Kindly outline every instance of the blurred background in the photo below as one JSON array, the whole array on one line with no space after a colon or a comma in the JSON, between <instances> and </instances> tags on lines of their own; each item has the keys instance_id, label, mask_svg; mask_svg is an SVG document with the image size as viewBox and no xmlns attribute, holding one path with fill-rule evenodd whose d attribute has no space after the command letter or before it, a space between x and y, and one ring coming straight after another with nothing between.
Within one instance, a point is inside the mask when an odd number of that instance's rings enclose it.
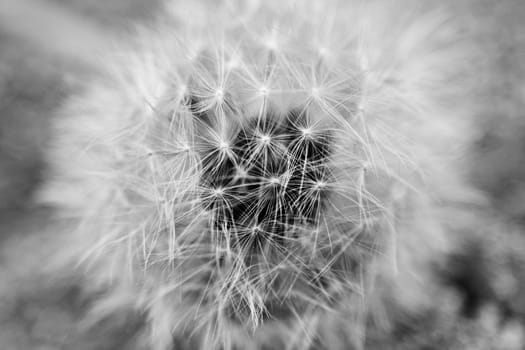
<instances>
[{"instance_id":1,"label":"blurred background","mask_svg":"<svg viewBox=\"0 0 525 350\"><path fill-rule=\"evenodd\" d=\"M110 319L101 326L86 332L77 324L89 301L77 293L74 286L62 286L43 281L19 285L22 275L46 257L39 255L46 240L24 240L24 235L35 234L47 215L46 209L32 207L31 198L45 174L44 156L50 135L50 121L66 97L79 89L97 70L84 54L105 48L101 38L128 33L139 23L148 23L159 9L161 1L121 0L0 0L0 349L10 350L93 349L129 349L141 322L141 315L124 315L119 319ZM488 203L479 209L483 218L475 230L448 259L443 270L443 283L456 293L463 303L462 312L456 315L433 313L400 322L389 334L369 342L369 349L525 349L525 0L443 0L438 4L425 0L426 5L451 10L480 56L473 64L479 74L473 109L479 128L478 138L468 151L465 166L472 184L487 195ZM23 244L27 257L23 259L12 258Z\"/></svg>"}]
</instances>

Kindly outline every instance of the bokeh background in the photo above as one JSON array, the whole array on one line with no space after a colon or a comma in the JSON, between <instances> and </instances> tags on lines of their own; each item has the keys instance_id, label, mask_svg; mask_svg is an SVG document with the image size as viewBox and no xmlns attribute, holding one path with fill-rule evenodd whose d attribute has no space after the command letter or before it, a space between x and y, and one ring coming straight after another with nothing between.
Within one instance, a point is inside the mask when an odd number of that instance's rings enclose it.
<instances>
[{"instance_id":1,"label":"bokeh background","mask_svg":"<svg viewBox=\"0 0 525 350\"><path fill-rule=\"evenodd\" d=\"M73 285L61 285L52 281L35 279L27 283L27 272L37 269L51 250L44 234L48 210L32 204L32 199L46 172L44 157L50 136L51 120L67 96L79 90L85 80L97 72L82 55L98 47L97 35L109 36L130 33L138 23L149 23L159 9L160 1L124 0L91 1L87 0L0 0L0 297L0 349L12 350L95 349L127 349L137 343L135 335L142 322L141 315L124 314L107 320L93 329L79 322L89 302ZM443 264L435 270L442 275L443 285L450 289L462 303L461 312L435 311L400 320L391 331L368 341L367 349L525 349L525 0L443 0L437 5L435 1L422 1L426 6L442 8L453 13L477 55L472 64L476 73L476 90L468 94L473 97L472 110L478 127L476 140L466 152L465 169L472 184L486 195L486 203L471 209L479 220ZM67 43L81 44L83 48L77 49ZM55 21L55 14L66 21Z\"/></svg>"}]
</instances>

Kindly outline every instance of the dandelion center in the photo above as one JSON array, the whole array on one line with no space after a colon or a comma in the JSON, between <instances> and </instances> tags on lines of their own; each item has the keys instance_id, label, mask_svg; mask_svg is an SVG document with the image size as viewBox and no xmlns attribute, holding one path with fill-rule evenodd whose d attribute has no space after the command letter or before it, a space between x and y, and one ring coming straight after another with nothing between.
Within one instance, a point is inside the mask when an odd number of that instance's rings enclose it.
<instances>
[{"instance_id":1,"label":"dandelion center","mask_svg":"<svg viewBox=\"0 0 525 350\"><path fill-rule=\"evenodd\" d=\"M210 191L215 199L212 205L205 205L206 210L210 211L210 226L216 230L227 230L232 241L230 245L243 250L244 255L260 254L265 247L277 244L285 244L286 240L276 237L287 237L287 230L295 230L301 226L313 228L317 226L328 194L328 176L326 170L331 151L329 133L318 130L314 131L308 126L306 112L291 111L283 119L270 113L262 118L258 116L250 119L254 122L243 127L227 141L223 140L219 143L219 148L228 150L228 157L223 157L219 154L203 152L202 156L211 166L204 167L201 179L203 186L211 186Z\"/></svg>"}]
</instances>

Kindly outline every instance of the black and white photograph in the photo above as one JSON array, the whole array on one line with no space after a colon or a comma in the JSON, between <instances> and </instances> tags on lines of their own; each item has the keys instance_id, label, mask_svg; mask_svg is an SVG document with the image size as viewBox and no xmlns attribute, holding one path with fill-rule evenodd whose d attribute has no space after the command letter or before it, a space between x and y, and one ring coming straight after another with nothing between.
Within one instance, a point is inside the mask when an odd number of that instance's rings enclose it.
<instances>
[{"instance_id":1,"label":"black and white photograph","mask_svg":"<svg viewBox=\"0 0 525 350\"><path fill-rule=\"evenodd\" d=\"M525 0L0 0L0 350L525 350Z\"/></svg>"}]
</instances>

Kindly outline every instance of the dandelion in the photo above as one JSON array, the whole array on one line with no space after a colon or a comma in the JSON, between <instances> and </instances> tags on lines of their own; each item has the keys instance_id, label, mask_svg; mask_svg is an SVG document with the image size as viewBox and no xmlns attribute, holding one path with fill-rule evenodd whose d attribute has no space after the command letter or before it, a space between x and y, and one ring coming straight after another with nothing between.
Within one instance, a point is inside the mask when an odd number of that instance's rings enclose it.
<instances>
[{"instance_id":1,"label":"dandelion","mask_svg":"<svg viewBox=\"0 0 525 350\"><path fill-rule=\"evenodd\" d=\"M313 0L292 5L286 1L251 2L250 11L238 10L227 1L205 14L210 21L195 21L174 1L169 15L175 24L159 21L158 30L142 31L141 38L124 53L110 60L106 83L94 82L80 98L73 98L64 109L54 153L50 155L55 178L47 183L41 198L80 220L73 234L79 250L84 251L87 284L95 282L114 301L123 290L135 309L147 314L146 329L152 350L170 350L174 340L188 338L199 349L260 349L276 346L288 349L306 349L318 343L331 349L364 343L363 327L376 308L367 301L376 299L375 280L399 286L398 281L383 276L386 265L404 253L398 269L419 265L420 256L409 251L417 241L420 251L434 253L427 240L444 234L439 219L430 217L426 223L405 219L404 202L418 213L432 207L433 199L427 195L421 173L432 187L442 181L434 169L454 169L441 156L458 131L443 127L430 144L420 136L459 117L453 109L441 109L444 90L454 83L448 46L453 40L440 34L441 24L433 15L413 11L408 27L397 15L406 13L406 6L384 2L328 2L321 7ZM444 84L435 86L425 79L440 75ZM434 48L443 48L431 60L425 54ZM110 313L120 307L109 302L104 304ZM335 334L343 334L350 339L334 341ZM429 37L413 35L423 29Z\"/></svg>"}]
</instances>

